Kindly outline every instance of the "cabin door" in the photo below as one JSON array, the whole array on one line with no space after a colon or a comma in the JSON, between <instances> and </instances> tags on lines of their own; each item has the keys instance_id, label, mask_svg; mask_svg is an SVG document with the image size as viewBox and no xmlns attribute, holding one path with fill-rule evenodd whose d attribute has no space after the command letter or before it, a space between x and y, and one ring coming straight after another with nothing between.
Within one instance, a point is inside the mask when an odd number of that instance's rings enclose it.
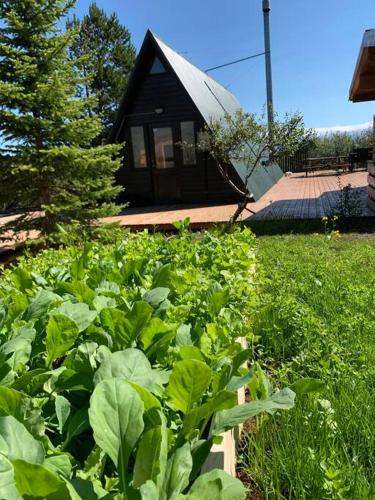
<instances>
[{"instance_id":1,"label":"cabin door","mask_svg":"<svg viewBox=\"0 0 375 500\"><path fill-rule=\"evenodd\" d=\"M178 139L176 127L170 123L163 124L151 124L149 128L153 187L155 203L173 203L180 201L180 171L178 161L179 157L176 144Z\"/></svg>"}]
</instances>

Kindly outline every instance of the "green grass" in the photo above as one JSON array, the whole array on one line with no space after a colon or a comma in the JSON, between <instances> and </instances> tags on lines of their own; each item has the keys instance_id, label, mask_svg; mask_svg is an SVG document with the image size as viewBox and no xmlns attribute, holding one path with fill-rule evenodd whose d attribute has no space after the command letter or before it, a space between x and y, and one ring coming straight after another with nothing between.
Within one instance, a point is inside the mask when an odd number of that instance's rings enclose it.
<instances>
[{"instance_id":1,"label":"green grass","mask_svg":"<svg viewBox=\"0 0 375 500\"><path fill-rule=\"evenodd\" d=\"M375 379L375 237L347 236L332 239L319 235L305 236L264 237L258 239L258 257L260 262L259 283L260 298L255 313L255 334L259 336L257 356L278 384L292 383L302 377L314 377L325 381L324 389L317 393L300 396L294 409L262 421L255 430L249 431L240 458L240 466L251 484L251 498L288 499L353 499L358 500L375 498L375 403L374 399Z\"/></svg>"}]
</instances>

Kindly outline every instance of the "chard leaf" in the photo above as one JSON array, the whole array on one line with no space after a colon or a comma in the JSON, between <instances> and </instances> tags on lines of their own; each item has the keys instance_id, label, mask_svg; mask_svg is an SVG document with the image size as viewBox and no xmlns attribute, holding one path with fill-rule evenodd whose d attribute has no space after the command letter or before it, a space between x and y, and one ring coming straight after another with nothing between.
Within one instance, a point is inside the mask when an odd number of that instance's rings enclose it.
<instances>
[{"instance_id":1,"label":"chard leaf","mask_svg":"<svg viewBox=\"0 0 375 500\"><path fill-rule=\"evenodd\" d=\"M166 391L170 404L175 410L179 410L186 413L192 409L194 404L198 402L202 397L205 391L208 387L211 379L211 369L203 362L191 359L175 362Z\"/></svg>"},{"instance_id":2,"label":"chard leaf","mask_svg":"<svg viewBox=\"0 0 375 500\"><path fill-rule=\"evenodd\" d=\"M54 360L64 355L67 351L73 345L79 334L79 329L75 321L65 315L59 314L54 314L49 316L46 332L46 349L47 353L46 364L49 368Z\"/></svg>"},{"instance_id":3,"label":"chard leaf","mask_svg":"<svg viewBox=\"0 0 375 500\"><path fill-rule=\"evenodd\" d=\"M157 287L147 292L143 295L142 299L148 303L154 308L158 308L163 301L168 297L170 293L170 289L165 287Z\"/></svg>"},{"instance_id":4,"label":"chard leaf","mask_svg":"<svg viewBox=\"0 0 375 500\"><path fill-rule=\"evenodd\" d=\"M88 409L84 407L81 408L69 418L67 425L67 434L63 447L64 449L72 439L90 427L88 415Z\"/></svg>"},{"instance_id":5,"label":"chard leaf","mask_svg":"<svg viewBox=\"0 0 375 500\"><path fill-rule=\"evenodd\" d=\"M198 428L200 423L204 419L208 419L213 413L232 408L237 405L237 396L235 392L221 391L203 405L198 406L188 413L185 416L183 423L183 432L186 437L193 430Z\"/></svg>"},{"instance_id":6,"label":"chard leaf","mask_svg":"<svg viewBox=\"0 0 375 500\"><path fill-rule=\"evenodd\" d=\"M289 389L285 388L266 399L260 400L255 400L218 413L215 416L213 434L220 434L259 414L265 412L272 413L278 409L291 409L294 405L295 393Z\"/></svg>"},{"instance_id":7,"label":"chard leaf","mask_svg":"<svg viewBox=\"0 0 375 500\"><path fill-rule=\"evenodd\" d=\"M114 308L108 308L102 309L100 316L102 325L108 329L117 345L121 347L126 347L130 345L132 340L136 339L149 322L153 311L152 307L146 302L142 301L134 302L132 309L126 314L121 310Z\"/></svg>"},{"instance_id":8,"label":"chard leaf","mask_svg":"<svg viewBox=\"0 0 375 500\"><path fill-rule=\"evenodd\" d=\"M172 500L177 498L180 493L189 485L189 479L193 464L191 452L189 443L185 443L183 446L179 447L169 459L167 465L166 477L164 482L163 491L165 498Z\"/></svg>"},{"instance_id":9,"label":"chard leaf","mask_svg":"<svg viewBox=\"0 0 375 500\"><path fill-rule=\"evenodd\" d=\"M131 340L136 339L149 322L151 318L153 311L152 307L147 302L143 301L136 301L133 305L131 310L127 313L126 317L127 321L127 326Z\"/></svg>"},{"instance_id":10,"label":"chard leaf","mask_svg":"<svg viewBox=\"0 0 375 500\"><path fill-rule=\"evenodd\" d=\"M177 330L176 337L176 345L177 347L181 347L187 345L192 345L193 343L191 337L190 330L191 332L191 325L182 324Z\"/></svg>"},{"instance_id":11,"label":"chard leaf","mask_svg":"<svg viewBox=\"0 0 375 500\"><path fill-rule=\"evenodd\" d=\"M120 289L117 283L110 281L103 280L100 284L96 289L95 291L99 294L106 295L110 297L114 297L120 294Z\"/></svg>"},{"instance_id":12,"label":"chard leaf","mask_svg":"<svg viewBox=\"0 0 375 500\"><path fill-rule=\"evenodd\" d=\"M240 480L231 476L224 471L219 469L213 469L213 470L198 477L193 484L186 498L190 500L214 499L227 500L244 500L246 496L246 490Z\"/></svg>"},{"instance_id":13,"label":"chard leaf","mask_svg":"<svg viewBox=\"0 0 375 500\"><path fill-rule=\"evenodd\" d=\"M72 466L68 454L61 453L57 455L53 455L49 456L44 460L43 465L53 471L58 473L67 478L71 476Z\"/></svg>"},{"instance_id":14,"label":"chard leaf","mask_svg":"<svg viewBox=\"0 0 375 500\"><path fill-rule=\"evenodd\" d=\"M50 307L57 302L62 300L60 296L56 294L49 290L41 289L35 297L30 303L23 316L26 321L33 320L37 320L43 317L47 312Z\"/></svg>"},{"instance_id":15,"label":"chard leaf","mask_svg":"<svg viewBox=\"0 0 375 500\"><path fill-rule=\"evenodd\" d=\"M59 291L66 292L74 296L77 301L91 305L95 297L95 292L83 281L75 280L71 282L62 282L59 287Z\"/></svg>"},{"instance_id":16,"label":"chard leaf","mask_svg":"<svg viewBox=\"0 0 375 500\"><path fill-rule=\"evenodd\" d=\"M169 325L159 318L155 317L156 318L152 318L148 325L144 328L140 336L140 339L144 348L147 349L154 344L155 340L161 336L173 332L175 329L174 325Z\"/></svg>"},{"instance_id":17,"label":"chard leaf","mask_svg":"<svg viewBox=\"0 0 375 500\"><path fill-rule=\"evenodd\" d=\"M153 371L150 363L144 354L140 350L131 348L120 351L112 353L106 357L94 375L94 383L97 384L102 381L114 378L121 378L130 382L133 382L151 391L155 389L156 381L155 383L156 375Z\"/></svg>"},{"instance_id":18,"label":"chard leaf","mask_svg":"<svg viewBox=\"0 0 375 500\"><path fill-rule=\"evenodd\" d=\"M97 500L101 498L107 499L111 498L108 494L108 492L102 488L98 482L93 482L89 480L85 480L80 478L76 478L71 480L71 482L67 482L67 487L69 491L71 500Z\"/></svg>"},{"instance_id":19,"label":"chard leaf","mask_svg":"<svg viewBox=\"0 0 375 500\"><path fill-rule=\"evenodd\" d=\"M24 497L39 498L37 497L45 498L51 495L57 495L57 498L69 500L69 498L65 483L58 475L43 465L30 463L20 459L13 460L13 463L15 480L19 493Z\"/></svg>"},{"instance_id":20,"label":"chard leaf","mask_svg":"<svg viewBox=\"0 0 375 500\"><path fill-rule=\"evenodd\" d=\"M160 500L160 497L158 489L156 485L153 481L149 480L140 487L141 500Z\"/></svg>"},{"instance_id":21,"label":"chard leaf","mask_svg":"<svg viewBox=\"0 0 375 500\"><path fill-rule=\"evenodd\" d=\"M0 346L0 354L6 355L7 359L6 364L10 366L12 370L16 372L28 362L30 357L32 346L32 342L34 341L36 333L35 329L28 325L25 325L16 329L11 339Z\"/></svg>"},{"instance_id":22,"label":"chard leaf","mask_svg":"<svg viewBox=\"0 0 375 500\"><path fill-rule=\"evenodd\" d=\"M253 373L254 372L250 371L248 372L242 376L235 376L231 378L227 385L227 390L231 391L235 391L247 384L252 380L253 376Z\"/></svg>"},{"instance_id":23,"label":"chard leaf","mask_svg":"<svg viewBox=\"0 0 375 500\"><path fill-rule=\"evenodd\" d=\"M146 412L153 408L159 409L161 406L159 401L153 394L143 387L133 382L129 382L130 385L136 390L138 394L141 398L144 404L144 411Z\"/></svg>"},{"instance_id":24,"label":"chard leaf","mask_svg":"<svg viewBox=\"0 0 375 500\"><path fill-rule=\"evenodd\" d=\"M143 431L144 425L143 421L144 405L137 392L124 380L117 378L109 379L101 382L96 386L90 399L89 420L94 433L94 439L97 444L111 459L118 469L120 476L124 474L127 467L128 459L130 454Z\"/></svg>"},{"instance_id":25,"label":"chard leaf","mask_svg":"<svg viewBox=\"0 0 375 500\"><path fill-rule=\"evenodd\" d=\"M4 455L0 454L0 490L1 498L8 500L22 500L22 498L18 492L17 489L14 477L14 471L12 463L7 459Z\"/></svg>"},{"instance_id":26,"label":"chard leaf","mask_svg":"<svg viewBox=\"0 0 375 500\"><path fill-rule=\"evenodd\" d=\"M225 305L226 305L229 300L229 293L228 289L223 289L219 283L215 282L210 288L207 293L207 302L208 310L211 316L216 316Z\"/></svg>"},{"instance_id":27,"label":"chard leaf","mask_svg":"<svg viewBox=\"0 0 375 500\"><path fill-rule=\"evenodd\" d=\"M20 422L34 435L44 435L44 422L41 416L41 412L39 408L35 406L33 400L29 397L11 388L0 386L0 415L8 416L12 416Z\"/></svg>"},{"instance_id":28,"label":"chard leaf","mask_svg":"<svg viewBox=\"0 0 375 500\"><path fill-rule=\"evenodd\" d=\"M168 438L167 429L165 423L165 419L162 419L163 425L157 426L143 433L140 440L134 466L133 477L133 487L138 488L148 480L152 480L160 489L165 476L167 463L168 443Z\"/></svg>"},{"instance_id":29,"label":"chard leaf","mask_svg":"<svg viewBox=\"0 0 375 500\"><path fill-rule=\"evenodd\" d=\"M89 325L93 323L97 315L97 312L90 310L88 305L85 303L79 303L65 302L57 308L53 310L53 314L63 315L69 318L77 324L79 332L84 331Z\"/></svg>"},{"instance_id":30,"label":"chard leaf","mask_svg":"<svg viewBox=\"0 0 375 500\"><path fill-rule=\"evenodd\" d=\"M70 414L71 408L70 402L63 396L59 395L56 395L55 402L55 409L58 422L58 428L61 433L62 431L64 426Z\"/></svg>"},{"instance_id":31,"label":"chard leaf","mask_svg":"<svg viewBox=\"0 0 375 500\"><path fill-rule=\"evenodd\" d=\"M31 463L39 464L43 462L44 458L44 449L42 443L34 438L27 430L24 425L17 420L12 416L7 416L3 417L0 417L0 452L6 456L12 461L17 459L21 459Z\"/></svg>"},{"instance_id":32,"label":"chard leaf","mask_svg":"<svg viewBox=\"0 0 375 500\"><path fill-rule=\"evenodd\" d=\"M93 303L94 308L99 312L106 308L115 308L116 306L116 302L113 298L101 295L99 295L94 298Z\"/></svg>"},{"instance_id":33,"label":"chard leaf","mask_svg":"<svg viewBox=\"0 0 375 500\"><path fill-rule=\"evenodd\" d=\"M204 362L204 358L200 350L200 349L195 346L191 345L186 345L181 347L179 351L179 355L181 359L193 359L198 360Z\"/></svg>"}]
</instances>

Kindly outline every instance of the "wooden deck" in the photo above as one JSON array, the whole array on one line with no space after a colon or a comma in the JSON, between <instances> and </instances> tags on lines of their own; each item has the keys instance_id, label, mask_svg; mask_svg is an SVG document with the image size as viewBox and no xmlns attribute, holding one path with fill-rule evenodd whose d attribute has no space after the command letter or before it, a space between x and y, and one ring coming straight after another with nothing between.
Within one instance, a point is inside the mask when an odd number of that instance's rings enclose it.
<instances>
[{"instance_id":1,"label":"wooden deck","mask_svg":"<svg viewBox=\"0 0 375 500\"><path fill-rule=\"evenodd\" d=\"M258 202L252 203L248 206L255 214L245 211L241 220L257 220L320 219L325 215L329 215L333 210L337 202L340 193L338 181L339 177L333 172L324 172L306 177L304 173L297 173L284 177L263 196ZM233 214L237 207L234 203L225 205L182 205L139 208L129 208L125 210L123 215L105 219L106 222L117 222L134 230L148 228L171 229L174 221L190 218L191 227L200 228L209 227L213 225L227 222ZM367 192L368 178L367 172L362 171L340 175L342 186L350 184L360 196L363 216L375 216L375 213L368 208L367 203L368 196ZM16 247L17 242L11 238L5 242L0 242L0 252L12 250ZM21 236L19 241L38 236L35 233ZM15 216L0 216L0 225Z\"/></svg>"},{"instance_id":2,"label":"wooden deck","mask_svg":"<svg viewBox=\"0 0 375 500\"><path fill-rule=\"evenodd\" d=\"M340 191L338 182L339 178L334 172L324 172L306 177L304 173L297 173L284 177L274 186L258 201L247 206L256 214L244 212L241 220L264 220L321 218L325 215L329 215L333 210L339 198ZM142 208L129 208L125 210L123 215L111 218L110 220L119 222L123 225L134 229L152 227L169 228L172 222L189 217L193 226L206 227L216 223L227 222L236 209L235 203L228 205L191 205L157 206ZM342 186L351 185L356 191L361 199L362 211L363 216L375 215L367 206L367 172L362 171L340 175Z\"/></svg>"}]
</instances>

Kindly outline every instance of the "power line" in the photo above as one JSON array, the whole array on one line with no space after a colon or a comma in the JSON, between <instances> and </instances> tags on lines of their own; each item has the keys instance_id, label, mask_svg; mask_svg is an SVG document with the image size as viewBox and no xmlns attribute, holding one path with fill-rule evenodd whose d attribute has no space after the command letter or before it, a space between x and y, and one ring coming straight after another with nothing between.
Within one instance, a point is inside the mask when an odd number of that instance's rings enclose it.
<instances>
[{"instance_id":1,"label":"power line","mask_svg":"<svg viewBox=\"0 0 375 500\"><path fill-rule=\"evenodd\" d=\"M241 62L258 57L266 54L266 52L262 52L260 53L246 57L230 62L217 66L210 68L205 70L206 73L217 69L225 67L231 65Z\"/></svg>"}]
</instances>

